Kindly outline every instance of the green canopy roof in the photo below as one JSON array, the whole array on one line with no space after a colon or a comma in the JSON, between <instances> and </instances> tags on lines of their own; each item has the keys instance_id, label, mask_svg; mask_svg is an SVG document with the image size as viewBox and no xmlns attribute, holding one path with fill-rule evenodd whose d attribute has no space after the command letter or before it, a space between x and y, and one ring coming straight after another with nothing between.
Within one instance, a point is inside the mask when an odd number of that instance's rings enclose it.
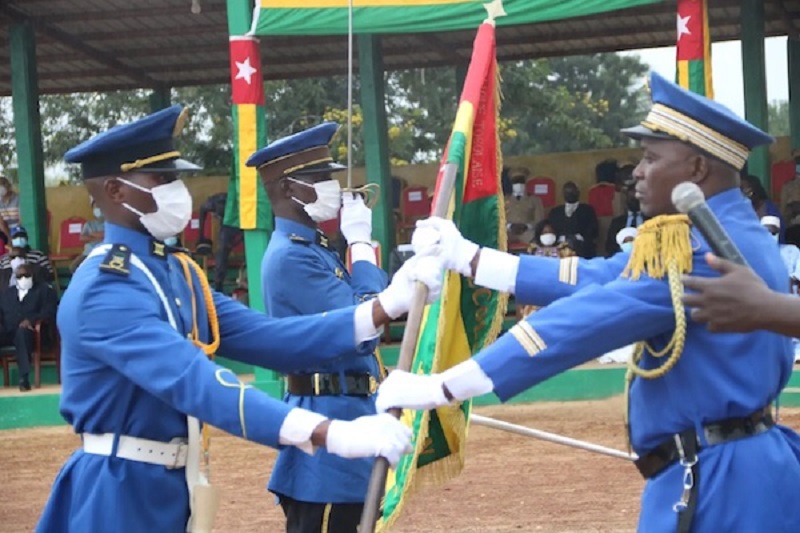
<instances>
[{"instance_id":1,"label":"green canopy roof","mask_svg":"<svg viewBox=\"0 0 800 533\"><path fill-rule=\"evenodd\" d=\"M401 33L446 31L476 28L487 16L483 1L467 0L354 0L353 25L355 33ZM258 35L332 35L348 33L348 0L257 0L253 27L251 33ZM658 3L663 0L504 0L503 5L507 15L496 20L497 26L527 24L589 15L632 7Z\"/></svg>"}]
</instances>

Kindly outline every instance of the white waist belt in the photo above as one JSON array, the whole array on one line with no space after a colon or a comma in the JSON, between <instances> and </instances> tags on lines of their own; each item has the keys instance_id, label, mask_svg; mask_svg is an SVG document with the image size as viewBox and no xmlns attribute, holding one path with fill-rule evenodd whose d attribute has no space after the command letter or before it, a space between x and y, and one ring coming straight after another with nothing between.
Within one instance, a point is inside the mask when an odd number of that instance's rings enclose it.
<instances>
[{"instance_id":1,"label":"white waist belt","mask_svg":"<svg viewBox=\"0 0 800 533\"><path fill-rule=\"evenodd\" d=\"M119 438L117 450L114 456L123 459L163 466L170 469L177 468L184 468L186 464L188 445L181 442L167 443L122 435ZM103 434L95 434L83 433L83 452L103 456L112 456L113 444L115 435L111 433Z\"/></svg>"}]
</instances>

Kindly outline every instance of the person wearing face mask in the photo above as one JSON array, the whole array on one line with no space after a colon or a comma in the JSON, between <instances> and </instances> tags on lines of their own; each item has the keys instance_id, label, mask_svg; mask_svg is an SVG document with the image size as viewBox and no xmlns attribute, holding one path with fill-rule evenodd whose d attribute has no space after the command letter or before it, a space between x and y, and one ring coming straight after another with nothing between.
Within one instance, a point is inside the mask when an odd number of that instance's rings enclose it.
<instances>
[{"instance_id":1,"label":"person wearing face mask","mask_svg":"<svg viewBox=\"0 0 800 533\"><path fill-rule=\"evenodd\" d=\"M628 182L625 187L626 199L626 212L623 214L612 219L608 231L605 247L606 256L609 257L619 252L621 248L617 237L621 230L625 228L638 228L647 218L641 213L639 200L635 196L635 182Z\"/></svg>"},{"instance_id":2,"label":"person wearing face mask","mask_svg":"<svg viewBox=\"0 0 800 533\"><path fill-rule=\"evenodd\" d=\"M576 256L575 251L565 242L558 242L555 230L548 218L539 222L534 229L534 241L527 249L528 254L541 257L565 258ZM520 320L540 308L533 305L525 305L515 302L515 307L517 319Z\"/></svg>"},{"instance_id":3,"label":"person wearing face mask","mask_svg":"<svg viewBox=\"0 0 800 533\"><path fill-rule=\"evenodd\" d=\"M83 442L57 475L36 532L106 532L112 523L128 531L192 531L198 523L210 530L209 502L219 498L200 472L203 449L199 420L261 445L295 447L313 455L320 447L337 456L352 458L383 456L393 463L410 450L410 431L393 417L371 415L344 422L286 404L239 381L236 375L210 360L217 351L245 363L290 373L362 350L368 357L383 322L407 312L416 279L430 286L432 300L441 289L441 264L429 257L427 269L402 268L391 284L375 299L321 315L282 319L270 318L212 290L202 270L189 257L166 246L163 241L182 232L192 216L192 199L178 173L199 169L181 158L175 140L187 115L177 104L131 123L118 125L71 149L65 155L66 162L80 164L84 183L106 219L104 242L93 250L75 273L63 297L56 320L62 339L62 391L59 410Z\"/></svg>"},{"instance_id":4,"label":"person wearing face mask","mask_svg":"<svg viewBox=\"0 0 800 533\"><path fill-rule=\"evenodd\" d=\"M537 223L544 218L544 208L539 197L526 194L526 182L529 175L528 169L522 167L512 169L509 173L511 184L511 194L506 194L504 199L507 227L508 242L512 247L516 244L527 246L531 243L534 237L534 228Z\"/></svg>"},{"instance_id":5,"label":"person wearing face mask","mask_svg":"<svg viewBox=\"0 0 800 533\"><path fill-rule=\"evenodd\" d=\"M580 257L590 258L595 256L595 244L598 234L598 219L592 206L580 202L580 191L574 182L570 181L564 184L563 190L564 204L553 207L548 217L553 224L560 241L569 243Z\"/></svg>"},{"instance_id":6,"label":"person wearing face mask","mask_svg":"<svg viewBox=\"0 0 800 533\"><path fill-rule=\"evenodd\" d=\"M0 175L0 237L4 240L7 245L10 244L11 236L11 229L20 224L19 195L14 191L10 180L6 177Z\"/></svg>"},{"instance_id":7,"label":"person wearing face mask","mask_svg":"<svg viewBox=\"0 0 800 533\"><path fill-rule=\"evenodd\" d=\"M335 175L347 168L333 161L328 145L340 126L329 121L279 140L251 155L246 165L257 167L275 217L275 228L262 262L262 292L267 313L274 317L298 316L330 311L371 299L387 286L387 275L376 264L376 256L372 244L372 214L360 196L342 192ZM327 530L342 533L355 533L359 523L373 460L345 460L324 452L311 456L287 447L280 451L267 488L275 494L285 514L287 533L317 532ZM286 376L287 390L286 403L330 417L349 419L375 414L374 393L384 374L375 339L368 356L355 350L334 361L320 362ZM343 260L320 229L320 223L337 218L341 210L340 230L348 246L352 267L349 273ZM314 350L328 350L322 345ZM416 261L413 257L403 265Z\"/></svg>"},{"instance_id":8,"label":"person wearing face mask","mask_svg":"<svg viewBox=\"0 0 800 533\"><path fill-rule=\"evenodd\" d=\"M0 346L13 345L18 366L20 391L31 391L29 376L31 357L34 347L34 329L37 322L45 320L54 320L56 312L56 294L46 283L34 280L33 266L23 262L15 266L14 273L15 285L0 292Z\"/></svg>"},{"instance_id":9,"label":"person wearing face mask","mask_svg":"<svg viewBox=\"0 0 800 533\"><path fill-rule=\"evenodd\" d=\"M70 266L70 271L73 273L92 250L92 249L103 241L104 231L104 225L102 213L92 197L90 197L90 206L92 210L93 219L87 220L81 229L80 240L85 243L83 252L73 260Z\"/></svg>"},{"instance_id":10,"label":"person wearing face mask","mask_svg":"<svg viewBox=\"0 0 800 533\"><path fill-rule=\"evenodd\" d=\"M6 278L10 280L8 284L13 286L13 270L11 267L11 261L14 256L20 256L24 258L27 263L35 265L37 278L41 278L48 282L53 281L53 266L48 256L41 251L30 247L27 232L25 228L21 226L14 226L11 230L11 238L12 247L17 249L17 254L8 253L0 258L0 278Z\"/></svg>"}]
</instances>

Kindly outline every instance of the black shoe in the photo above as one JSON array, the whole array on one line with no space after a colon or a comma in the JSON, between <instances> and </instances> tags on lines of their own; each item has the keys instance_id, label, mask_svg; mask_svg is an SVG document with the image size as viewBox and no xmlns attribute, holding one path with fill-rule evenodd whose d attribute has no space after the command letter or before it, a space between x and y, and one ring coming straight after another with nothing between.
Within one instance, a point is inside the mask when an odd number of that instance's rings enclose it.
<instances>
[{"instance_id":1,"label":"black shoe","mask_svg":"<svg viewBox=\"0 0 800 533\"><path fill-rule=\"evenodd\" d=\"M31 391L31 386L29 380L26 378L22 378L24 379L20 379L19 386L19 390L23 392Z\"/></svg>"}]
</instances>

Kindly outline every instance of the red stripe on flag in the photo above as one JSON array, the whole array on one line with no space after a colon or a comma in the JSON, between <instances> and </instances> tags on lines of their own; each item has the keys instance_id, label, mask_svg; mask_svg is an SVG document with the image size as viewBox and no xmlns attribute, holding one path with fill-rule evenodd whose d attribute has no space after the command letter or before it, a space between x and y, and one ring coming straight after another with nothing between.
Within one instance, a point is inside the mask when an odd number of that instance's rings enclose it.
<instances>
[{"instance_id":1,"label":"red stripe on flag","mask_svg":"<svg viewBox=\"0 0 800 533\"><path fill-rule=\"evenodd\" d=\"M705 25L703 20L704 10L703 0L679 0L677 14L677 60L697 60L704 59L704 29Z\"/></svg>"},{"instance_id":2,"label":"red stripe on flag","mask_svg":"<svg viewBox=\"0 0 800 533\"><path fill-rule=\"evenodd\" d=\"M232 104L247 104L264 105L264 94L259 47L257 39L248 37L230 37L230 59L232 94Z\"/></svg>"}]
</instances>

